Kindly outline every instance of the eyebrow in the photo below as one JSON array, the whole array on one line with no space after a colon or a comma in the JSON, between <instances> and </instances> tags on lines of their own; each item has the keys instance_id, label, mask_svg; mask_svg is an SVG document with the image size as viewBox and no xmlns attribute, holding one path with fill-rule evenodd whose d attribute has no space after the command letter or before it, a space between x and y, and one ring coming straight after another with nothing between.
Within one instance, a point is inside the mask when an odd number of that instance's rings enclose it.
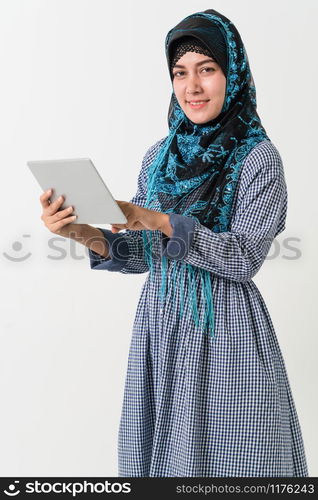
<instances>
[{"instance_id":1,"label":"eyebrow","mask_svg":"<svg viewBox=\"0 0 318 500\"><path fill-rule=\"evenodd\" d=\"M195 64L197 66L199 66L205 63L210 62L217 62L213 59L209 58L210 59L205 59ZM174 67L184 68L185 67L184 65L176 64L175 63Z\"/></svg>"}]
</instances>

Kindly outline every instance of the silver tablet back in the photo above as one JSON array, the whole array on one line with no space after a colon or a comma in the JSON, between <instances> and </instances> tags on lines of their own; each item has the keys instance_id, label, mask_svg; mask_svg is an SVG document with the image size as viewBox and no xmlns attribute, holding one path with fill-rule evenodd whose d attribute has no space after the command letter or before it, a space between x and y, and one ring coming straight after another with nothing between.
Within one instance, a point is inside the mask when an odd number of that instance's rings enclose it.
<instances>
[{"instance_id":1,"label":"silver tablet back","mask_svg":"<svg viewBox=\"0 0 318 500\"><path fill-rule=\"evenodd\" d=\"M124 224L128 221L113 197L93 163L89 158L82 158L78 159L64 159L50 160L28 161L27 164L33 174L44 192L52 187L53 192L50 198L51 202L55 201L62 194L65 199L60 209L61 210L69 206L74 206L73 214L78 216L73 223L86 224Z\"/></svg>"}]
</instances>

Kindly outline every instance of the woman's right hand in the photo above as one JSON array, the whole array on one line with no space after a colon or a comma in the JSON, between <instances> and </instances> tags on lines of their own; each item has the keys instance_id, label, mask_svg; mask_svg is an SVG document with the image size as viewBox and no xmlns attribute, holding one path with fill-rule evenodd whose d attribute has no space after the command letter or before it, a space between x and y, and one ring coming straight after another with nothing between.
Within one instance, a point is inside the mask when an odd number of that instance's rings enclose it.
<instances>
[{"instance_id":1,"label":"woman's right hand","mask_svg":"<svg viewBox=\"0 0 318 500\"><path fill-rule=\"evenodd\" d=\"M76 220L76 216L71 215L73 211L73 207L68 207L62 210L58 211L64 200L63 196L61 196L53 202L49 204L49 199L51 195L51 190L49 190L44 192L40 197L40 201L42 205L43 211L41 218L48 229L53 233L58 234L64 237L70 237L71 233L74 235L79 234L82 224L72 224L73 221Z\"/></svg>"}]
</instances>

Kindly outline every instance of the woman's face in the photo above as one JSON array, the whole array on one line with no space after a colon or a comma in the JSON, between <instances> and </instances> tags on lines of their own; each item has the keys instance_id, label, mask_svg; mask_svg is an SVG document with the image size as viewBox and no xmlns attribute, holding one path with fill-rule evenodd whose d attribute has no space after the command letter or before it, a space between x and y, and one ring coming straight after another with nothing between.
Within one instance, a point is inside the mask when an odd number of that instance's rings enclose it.
<instances>
[{"instance_id":1,"label":"woman's face","mask_svg":"<svg viewBox=\"0 0 318 500\"><path fill-rule=\"evenodd\" d=\"M208 56L193 52L186 52L177 62L173 69L173 86L174 92L180 106L188 118L193 122L197 124L203 124L217 117L222 109L225 96L226 86L226 78L220 66L212 59ZM194 101L204 101L204 103L198 104L191 103Z\"/></svg>"}]
</instances>

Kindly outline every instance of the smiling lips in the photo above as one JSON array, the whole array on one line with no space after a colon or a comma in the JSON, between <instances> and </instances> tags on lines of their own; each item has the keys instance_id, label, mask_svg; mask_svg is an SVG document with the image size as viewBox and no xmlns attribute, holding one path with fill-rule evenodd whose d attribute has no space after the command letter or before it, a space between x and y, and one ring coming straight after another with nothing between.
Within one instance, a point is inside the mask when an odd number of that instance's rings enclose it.
<instances>
[{"instance_id":1,"label":"smiling lips","mask_svg":"<svg viewBox=\"0 0 318 500\"><path fill-rule=\"evenodd\" d=\"M200 109L210 100L199 100L195 101L186 101L190 106L193 109Z\"/></svg>"}]
</instances>

